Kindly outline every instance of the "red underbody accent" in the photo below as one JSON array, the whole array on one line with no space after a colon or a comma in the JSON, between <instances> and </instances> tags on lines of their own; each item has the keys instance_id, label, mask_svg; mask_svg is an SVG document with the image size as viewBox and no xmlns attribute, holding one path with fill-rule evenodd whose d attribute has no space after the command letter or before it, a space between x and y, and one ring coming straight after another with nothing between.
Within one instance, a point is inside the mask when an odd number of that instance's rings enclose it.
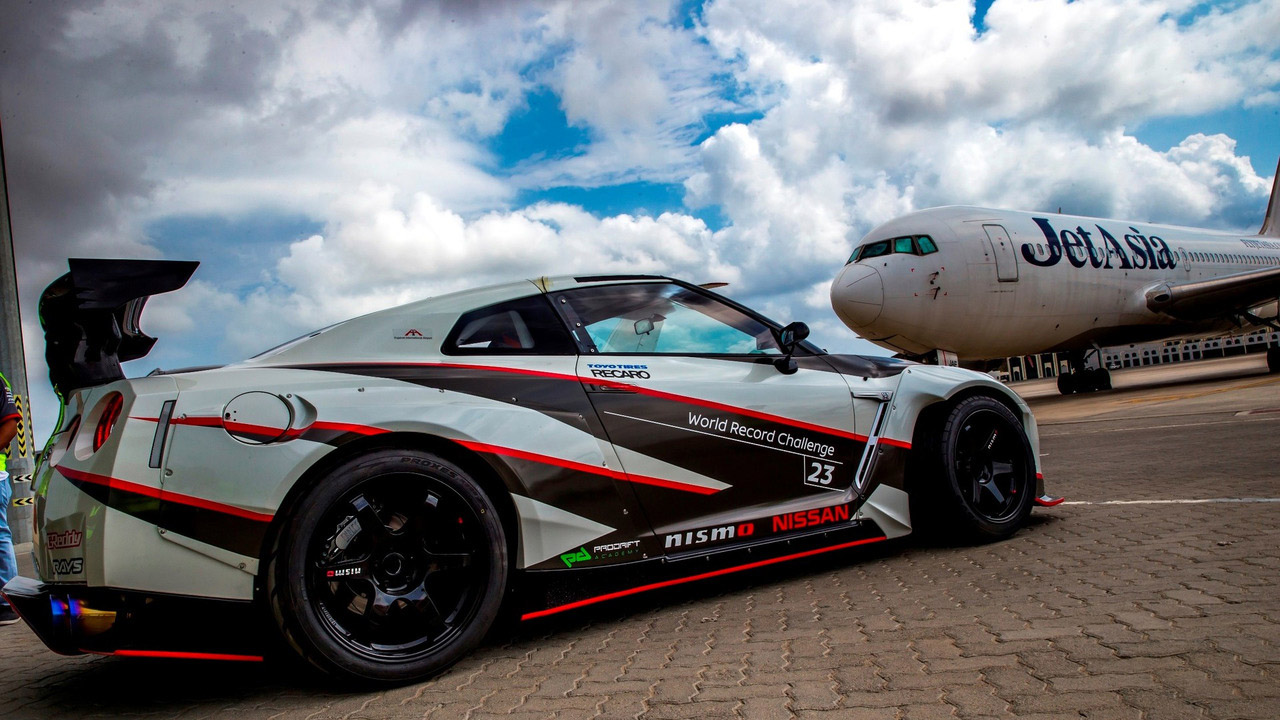
<instances>
[{"instance_id":1,"label":"red underbody accent","mask_svg":"<svg viewBox=\"0 0 1280 720\"><path fill-rule=\"evenodd\" d=\"M477 452L494 454L562 467L580 472L605 476L617 480L655 486L707 495L717 493L718 489L658 478L629 474L601 467L570 461L555 457L472 441L456 440L457 443Z\"/></svg>"},{"instance_id":2,"label":"red underbody accent","mask_svg":"<svg viewBox=\"0 0 1280 720\"><path fill-rule=\"evenodd\" d=\"M890 446L910 450L913 445L909 442L888 438L881 438L879 442Z\"/></svg>"},{"instance_id":3,"label":"red underbody accent","mask_svg":"<svg viewBox=\"0 0 1280 720\"><path fill-rule=\"evenodd\" d=\"M1047 496L1042 496L1035 499L1036 504L1045 507L1052 507L1060 504L1066 499L1063 497L1055 498L1051 498Z\"/></svg>"},{"instance_id":4,"label":"red underbody accent","mask_svg":"<svg viewBox=\"0 0 1280 720\"><path fill-rule=\"evenodd\" d=\"M521 620L529 620L550 615L648 591L730 574L810 556L887 540L884 536L854 541L732 567L691 576L644 585L522 615Z\"/></svg>"},{"instance_id":5,"label":"red underbody accent","mask_svg":"<svg viewBox=\"0 0 1280 720\"><path fill-rule=\"evenodd\" d=\"M132 657L140 657L229 661L252 662L263 662L264 658L259 656L213 653L124 649L108 652L84 651L96 654Z\"/></svg>"},{"instance_id":6,"label":"red underbody accent","mask_svg":"<svg viewBox=\"0 0 1280 720\"><path fill-rule=\"evenodd\" d=\"M235 506L201 498L180 494L154 487L135 483L116 478L79 471L57 465L56 469L67 478L80 482L84 482L154 498L167 502L172 502L261 522L271 522L273 515L249 510Z\"/></svg>"}]
</instances>

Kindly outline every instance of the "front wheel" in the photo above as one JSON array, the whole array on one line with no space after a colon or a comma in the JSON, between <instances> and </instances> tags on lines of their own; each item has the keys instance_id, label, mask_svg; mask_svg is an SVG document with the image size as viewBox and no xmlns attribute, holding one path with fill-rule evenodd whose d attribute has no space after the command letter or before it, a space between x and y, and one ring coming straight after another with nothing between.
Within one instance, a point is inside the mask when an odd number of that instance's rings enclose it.
<instances>
[{"instance_id":1,"label":"front wheel","mask_svg":"<svg viewBox=\"0 0 1280 720\"><path fill-rule=\"evenodd\" d=\"M286 642L307 661L326 672L369 682L404 682L424 678L446 668L479 643L495 619L503 598L508 570L506 537L495 507L476 482L457 466L425 452L383 449L351 460L330 472L297 502L271 553L266 580L272 613Z\"/></svg>"},{"instance_id":2,"label":"front wheel","mask_svg":"<svg viewBox=\"0 0 1280 720\"><path fill-rule=\"evenodd\" d=\"M985 542L1008 538L1025 523L1032 509L1035 487L1035 466L1030 442L1018 418L1004 405L989 396L974 396L961 401L941 417L939 424L927 432L921 451L926 454L922 466L926 476L917 478L915 491L924 495L921 499L925 521L936 526L929 529L936 534L958 534L964 541Z\"/></svg>"}]
</instances>

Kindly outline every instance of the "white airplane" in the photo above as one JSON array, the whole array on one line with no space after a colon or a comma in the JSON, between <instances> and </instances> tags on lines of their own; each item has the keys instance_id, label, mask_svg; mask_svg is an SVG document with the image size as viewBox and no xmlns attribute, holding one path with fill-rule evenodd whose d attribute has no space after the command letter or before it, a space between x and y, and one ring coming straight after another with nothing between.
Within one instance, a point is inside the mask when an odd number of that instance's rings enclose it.
<instances>
[{"instance_id":1,"label":"white airplane","mask_svg":"<svg viewBox=\"0 0 1280 720\"><path fill-rule=\"evenodd\" d=\"M904 357L942 364L986 368L989 360L1051 351L1067 353L1072 371L1058 377L1059 390L1065 394L1111 388L1109 373L1096 361L1103 346L1236 331L1247 325L1266 325L1280 330L1276 307L1280 287L1280 165L1263 226L1256 236L1182 227L1055 214L950 206L917 211L881 225L865 235L831 287L832 306L842 321L861 336ZM1269 369L1280 372L1280 348L1268 349Z\"/></svg>"}]
</instances>

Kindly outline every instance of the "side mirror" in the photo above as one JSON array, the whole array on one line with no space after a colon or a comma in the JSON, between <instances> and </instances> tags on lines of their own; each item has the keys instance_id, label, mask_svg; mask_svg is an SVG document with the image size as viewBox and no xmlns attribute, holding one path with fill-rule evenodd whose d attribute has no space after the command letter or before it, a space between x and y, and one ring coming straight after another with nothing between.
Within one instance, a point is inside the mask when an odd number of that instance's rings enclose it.
<instances>
[{"instance_id":1,"label":"side mirror","mask_svg":"<svg viewBox=\"0 0 1280 720\"><path fill-rule=\"evenodd\" d=\"M805 323L797 321L789 324L776 333L776 338L780 349L785 355L774 361L775 367L784 374L791 374L797 372L797 365L792 356L798 344L809 336L810 330Z\"/></svg>"},{"instance_id":2,"label":"side mirror","mask_svg":"<svg viewBox=\"0 0 1280 720\"><path fill-rule=\"evenodd\" d=\"M808 337L810 333L809 327L803 322L796 321L789 324L783 328L778 332L777 339L779 347L785 355L790 356L794 351L797 345Z\"/></svg>"}]
</instances>

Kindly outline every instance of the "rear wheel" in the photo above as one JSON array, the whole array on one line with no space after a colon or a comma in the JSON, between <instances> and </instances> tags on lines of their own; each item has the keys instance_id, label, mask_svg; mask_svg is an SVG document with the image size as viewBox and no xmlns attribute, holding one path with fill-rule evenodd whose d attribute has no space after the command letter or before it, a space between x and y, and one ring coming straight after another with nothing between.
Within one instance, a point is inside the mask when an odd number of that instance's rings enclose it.
<instances>
[{"instance_id":1,"label":"rear wheel","mask_svg":"<svg viewBox=\"0 0 1280 720\"><path fill-rule=\"evenodd\" d=\"M1035 485L1035 467L1029 440L1018 418L1004 405L990 397L976 396L961 401L942 416L939 423L928 432L921 449L926 455L922 465L927 476L917 478L917 492L922 493L923 518L935 535L958 533L965 541L982 542L1002 539L1011 535L1026 522L1033 505Z\"/></svg>"},{"instance_id":2,"label":"rear wheel","mask_svg":"<svg viewBox=\"0 0 1280 720\"><path fill-rule=\"evenodd\" d=\"M496 617L504 593L508 569L506 540L496 509L474 480L459 468L433 455L417 451L383 450L353 459L332 471L301 499L277 540L266 575L272 612L285 639L301 656L324 671L366 681L401 682L424 678L449 666L480 642Z\"/></svg>"}]
</instances>

